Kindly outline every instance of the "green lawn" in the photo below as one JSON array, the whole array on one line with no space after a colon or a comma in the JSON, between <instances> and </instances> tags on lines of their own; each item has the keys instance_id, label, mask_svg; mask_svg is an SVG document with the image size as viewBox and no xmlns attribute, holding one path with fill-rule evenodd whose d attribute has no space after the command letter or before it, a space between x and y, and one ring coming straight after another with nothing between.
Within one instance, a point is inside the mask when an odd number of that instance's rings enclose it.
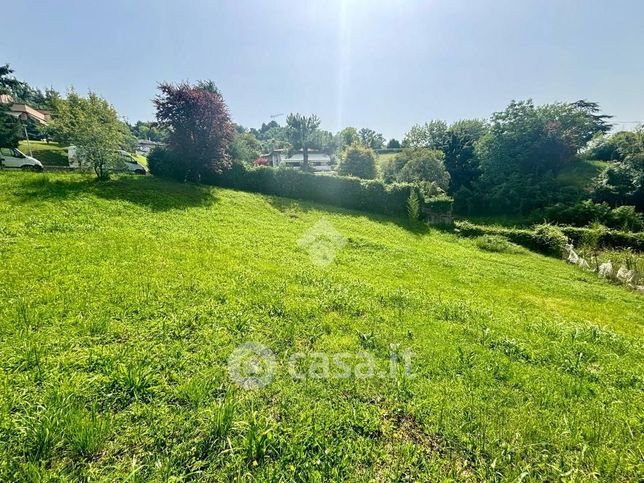
<instances>
[{"instance_id":1,"label":"green lawn","mask_svg":"<svg viewBox=\"0 0 644 483\"><path fill-rule=\"evenodd\" d=\"M43 141L30 141L31 149L34 158L38 159L40 161L46 166L68 166L68 159L65 147L53 142L47 143ZM22 152L29 155L29 146L27 141L21 141L19 147Z\"/></svg>"},{"instance_id":2,"label":"green lawn","mask_svg":"<svg viewBox=\"0 0 644 483\"><path fill-rule=\"evenodd\" d=\"M643 297L562 262L520 249L515 253L489 253L450 233L408 226L393 219L260 195L167 182L151 177L119 177L102 184L80 174L0 173L0 480L181 481L185 479L305 481L491 480L636 481L644 474L642 433L644 405L642 333ZM236 347L251 340L272 349L276 360L273 379L264 388L245 390L229 377L227 362ZM362 377L315 378L324 368L317 353L349 353L345 362ZM410 376L400 368L389 376L390 354L412 351ZM298 366L299 379L288 374L288 357L299 350L307 355ZM363 352L375 359L375 377L368 377Z\"/></svg>"}]
</instances>

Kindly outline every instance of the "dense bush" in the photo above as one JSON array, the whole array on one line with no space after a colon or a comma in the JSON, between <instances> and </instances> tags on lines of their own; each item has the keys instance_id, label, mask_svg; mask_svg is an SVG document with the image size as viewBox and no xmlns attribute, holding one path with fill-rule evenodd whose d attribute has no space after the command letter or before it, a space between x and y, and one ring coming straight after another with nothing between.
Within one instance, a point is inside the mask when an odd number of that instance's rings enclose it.
<instances>
[{"instance_id":1,"label":"dense bush","mask_svg":"<svg viewBox=\"0 0 644 483\"><path fill-rule=\"evenodd\" d=\"M476 246L481 249L486 251L498 253L517 253L520 249L516 244L510 243L506 237L497 235L484 235L475 239Z\"/></svg>"},{"instance_id":2,"label":"dense bush","mask_svg":"<svg viewBox=\"0 0 644 483\"><path fill-rule=\"evenodd\" d=\"M456 221L455 226L458 233L468 237L479 237L485 235L496 235L505 237L512 242L530 249L545 253L556 254L556 248L561 244L561 238L557 232L560 232L576 246L583 244L586 239L593 238L600 248L614 248L618 249L631 248L638 251L644 251L644 233L632 233L604 228L600 229L594 228L568 227L554 227L550 225L542 225L538 234L536 229L522 229L497 226L477 225L463 221ZM554 246L555 252L551 251Z\"/></svg>"},{"instance_id":3,"label":"dense bush","mask_svg":"<svg viewBox=\"0 0 644 483\"><path fill-rule=\"evenodd\" d=\"M177 155L173 152L164 148L157 147L152 150L148 156L148 166L150 173L161 177L173 179L179 181L183 181L186 179L186 175L188 168L183 161L183 158Z\"/></svg>"},{"instance_id":4,"label":"dense bush","mask_svg":"<svg viewBox=\"0 0 644 483\"><path fill-rule=\"evenodd\" d=\"M451 197L444 195L440 195L429 198L424 198L424 205L426 210L434 213L447 214L451 214L453 206L453 200Z\"/></svg>"},{"instance_id":5,"label":"dense bush","mask_svg":"<svg viewBox=\"0 0 644 483\"><path fill-rule=\"evenodd\" d=\"M567 238L559 227L549 224L541 224L534 227L534 233L533 235L535 242L544 252L555 255L561 255L567 242Z\"/></svg>"},{"instance_id":6,"label":"dense bush","mask_svg":"<svg viewBox=\"0 0 644 483\"><path fill-rule=\"evenodd\" d=\"M625 205L634 205L638 211L644 211L644 153L628 154L620 163L614 163L610 166L606 168L596 181L593 192L593 198L597 201L604 201L608 203L612 206Z\"/></svg>"},{"instance_id":7,"label":"dense bush","mask_svg":"<svg viewBox=\"0 0 644 483\"><path fill-rule=\"evenodd\" d=\"M376 180L361 180L357 178L334 176L323 176L286 168L275 169L268 167L247 168L239 163L233 163L232 168L220 173L214 173L202 181L211 184L241 190L325 203L346 208L407 217L407 203L414 185L397 183L388 185Z\"/></svg>"},{"instance_id":8,"label":"dense bush","mask_svg":"<svg viewBox=\"0 0 644 483\"><path fill-rule=\"evenodd\" d=\"M375 160L376 156L373 149L357 144L353 144L345 148L341 155L340 164L338 168L338 174L342 176L353 176L364 179L374 179L376 176L376 164Z\"/></svg>"},{"instance_id":9,"label":"dense bush","mask_svg":"<svg viewBox=\"0 0 644 483\"><path fill-rule=\"evenodd\" d=\"M587 239L594 239L599 248L611 248L622 249L631 248L638 251L644 251L644 233L634 233L616 230L612 230L604 227L587 228L577 227L561 227L562 232L576 245L583 245Z\"/></svg>"},{"instance_id":10,"label":"dense bush","mask_svg":"<svg viewBox=\"0 0 644 483\"><path fill-rule=\"evenodd\" d=\"M444 165L444 155L441 151L424 148L406 148L383 166L383 179L387 182L401 182L421 184L433 183L442 190L447 190L450 178L448 173Z\"/></svg>"},{"instance_id":11,"label":"dense bush","mask_svg":"<svg viewBox=\"0 0 644 483\"><path fill-rule=\"evenodd\" d=\"M627 155L637 153L643 151L642 140L642 133L641 128L634 131L622 131L609 135L596 136L580 154L583 158L596 160L611 161L622 161Z\"/></svg>"},{"instance_id":12,"label":"dense bush","mask_svg":"<svg viewBox=\"0 0 644 483\"><path fill-rule=\"evenodd\" d=\"M543 215L547 220L556 223L577 226L587 226L594 222L598 222L611 228L620 229L630 231L641 231L644 227L644 220L642 214L636 212L634 206L623 206L613 209L605 202L599 203L595 203L591 200L587 200L573 205L568 205L561 203L555 205L544 210Z\"/></svg>"}]
</instances>

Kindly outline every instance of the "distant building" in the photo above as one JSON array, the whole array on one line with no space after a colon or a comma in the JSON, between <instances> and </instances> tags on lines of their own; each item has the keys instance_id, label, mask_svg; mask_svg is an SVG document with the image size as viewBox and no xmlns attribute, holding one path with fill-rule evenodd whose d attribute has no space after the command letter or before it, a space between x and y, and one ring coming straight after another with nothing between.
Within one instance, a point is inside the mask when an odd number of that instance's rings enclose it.
<instances>
[{"instance_id":1,"label":"distant building","mask_svg":"<svg viewBox=\"0 0 644 483\"><path fill-rule=\"evenodd\" d=\"M135 148L136 153L141 155L146 156L156 147L164 147L165 145L164 143L156 142L143 139L143 140L139 139L136 149Z\"/></svg>"},{"instance_id":2,"label":"distant building","mask_svg":"<svg viewBox=\"0 0 644 483\"><path fill-rule=\"evenodd\" d=\"M303 163L303 152L295 153L289 156L287 150L283 149L277 149L266 154L262 154L260 158L263 162L255 164L267 165L275 167L287 167L296 169L300 169ZM313 170L317 172L327 172L333 169L331 157L327 154L315 151L309 151L308 156L308 161Z\"/></svg>"}]
</instances>

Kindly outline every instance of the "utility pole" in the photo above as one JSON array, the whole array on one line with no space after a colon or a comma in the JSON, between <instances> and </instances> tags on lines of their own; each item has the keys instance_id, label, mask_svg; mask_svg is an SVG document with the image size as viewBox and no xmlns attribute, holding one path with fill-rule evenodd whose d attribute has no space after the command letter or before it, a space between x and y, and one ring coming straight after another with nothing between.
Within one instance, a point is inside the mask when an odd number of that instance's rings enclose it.
<instances>
[{"instance_id":1,"label":"utility pole","mask_svg":"<svg viewBox=\"0 0 644 483\"><path fill-rule=\"evenodd\" d=\"M30 157L33 157L30 141L27 129L26 123L23 123L23 126L25 134ZM22 123L22 118L21 121Z\"/></svg>"}]
</instances>

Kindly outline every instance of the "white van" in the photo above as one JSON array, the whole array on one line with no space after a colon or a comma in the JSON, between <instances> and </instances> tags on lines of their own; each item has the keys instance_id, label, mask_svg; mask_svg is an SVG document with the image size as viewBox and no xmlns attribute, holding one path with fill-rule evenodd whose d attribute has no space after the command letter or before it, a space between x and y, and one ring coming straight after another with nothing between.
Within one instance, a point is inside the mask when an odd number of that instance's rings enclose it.
<instances>
[{"instance_id":1,"label":"white van","mask_svg":"<svg viewBox=\"0 0 644 483\"><path fill-rule=\"evenodd\" d=\"M116 167L110 168L110 171L117 172L126 172L144 175L147 173L146 168L142 165L129 153L123 150L118 150L119 158L119 163ZM69 166L73 168L79 168L81 167L78 156L77 148L74 146L69 146L67 149Z\"/></svg>"},{"instance_id":2,"label":"white van","mask_svg":"<svg viewBox=\"0 0 644 483\"><path fill-rule=\"evenodd\" d=\"M17 149L13 148L0 148L0 167L2 168L19 169L27 171L43 171L43 166L41 162L34 158L26 155Z\"/></svg>"}]
</instances>

